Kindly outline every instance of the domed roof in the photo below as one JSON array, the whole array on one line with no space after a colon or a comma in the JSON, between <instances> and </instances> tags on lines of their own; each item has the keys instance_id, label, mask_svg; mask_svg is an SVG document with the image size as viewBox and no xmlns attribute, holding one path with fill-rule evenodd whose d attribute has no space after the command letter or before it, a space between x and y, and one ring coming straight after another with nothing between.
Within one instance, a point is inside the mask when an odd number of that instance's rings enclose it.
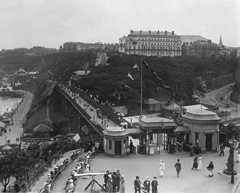
<instances>
[{"instance_id":1,"label":"domed roof","mask_svg":"<svg viewBox=\"0 0 240 193\"><path fill-rule=\"evenodd\" d=\"M122 127L117 126L115 127L106 127L106 129L102 132L106 135L111 136L123 136L128 135L128 132Z\"/></svg>"},{"instance_id":2,"label":"domed roof","mask_svg":"<svg viewBox=\"0 0 240 193\"><path fill-rule=\"evenodd\" d=\"M221 120L221 118L217 116L217 114L213 112L203 109L198 109L194 110L191 111L185 113L187 114L182 115L183 118L194 120L213 120L217 121Z\"/></svg>"}]
</instances>

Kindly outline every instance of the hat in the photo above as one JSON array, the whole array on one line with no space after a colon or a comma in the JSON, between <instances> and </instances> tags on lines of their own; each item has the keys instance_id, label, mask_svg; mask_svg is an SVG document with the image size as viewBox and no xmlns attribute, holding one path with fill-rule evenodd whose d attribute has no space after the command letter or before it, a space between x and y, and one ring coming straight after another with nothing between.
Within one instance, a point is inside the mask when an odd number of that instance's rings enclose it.
<instances>
[{"instance_id":1,"label":"hat","mask_svg":"<svg viewBox=\"0 0 240 193\"><path fill-rule=\"evenodd\" d=\"M155 176L152 178L157 179L157 177Z\"/></svg>"},{"instance_id":2,"label":"hat","mask_svg":"<svg viewBox=\"0 0 240 193\"><path fill-rule=\"evenodd\" d=\"M117 172L116 168L115 170L114 168L114 172Z\"/></svg>"},{"instance_id":3,"label":"hat","mask_svg":"<svg viewBox=\"0 0 240 193\"><path fill-rule=\"evenodd\" d=\"M149 177L146 177L146 179L149 179Z\"/></svg>"},{"instance_id":4,"label":"hat","mask_svg":"<svg viewBox=\"0 0 240 193\"><path fill-rule=\"evenodd\" d=\"M51 174L48 174L48 176L51 176Z\"/></svg>"}]
</instances>

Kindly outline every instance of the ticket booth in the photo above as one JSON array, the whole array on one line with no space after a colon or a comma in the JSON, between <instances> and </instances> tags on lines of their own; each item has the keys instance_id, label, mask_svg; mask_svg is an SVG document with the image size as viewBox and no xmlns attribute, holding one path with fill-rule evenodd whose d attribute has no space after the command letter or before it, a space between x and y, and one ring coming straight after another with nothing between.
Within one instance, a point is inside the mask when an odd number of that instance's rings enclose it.
<instances>
[{"instance_id":1,"label":"ticket booth","mask_svg":"<svg viewBox=\"0 0 240 193\"><path fill-rule=\"evenodd\" d=\"M127 155L129 147L128 140L128 132L122 127L116 126L118 127L105 127L107 128L103 131L104 137L104 141L103 143L105 154L111 156L122 156Z\"/></svg>"}]
</instances>

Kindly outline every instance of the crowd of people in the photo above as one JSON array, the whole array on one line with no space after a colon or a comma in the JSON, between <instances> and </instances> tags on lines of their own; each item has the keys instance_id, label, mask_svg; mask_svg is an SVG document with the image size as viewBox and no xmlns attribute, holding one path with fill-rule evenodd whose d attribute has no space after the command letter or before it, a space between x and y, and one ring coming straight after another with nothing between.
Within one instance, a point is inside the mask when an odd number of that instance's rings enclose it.
<instances>
[{"instance_id":1,"label":"crowd of people","mask_svg":"<svg viewBox=\"0 0 240 193\"><path fill-rule=\"evenodd\" d=\"M76 158L78 158L78 161L75 170L73 171L72 172L66 183L64 190L66 190L66 193L73 193L75 189L76 184L78 179L75 175L84 173L86 174L90 173L91 156L94 154L94 148L90 151L89 151L83 155L79 157ZM87 176L83 176L84 179L89 178L89 176L85 175ZM77 157L75 155L74 155L70 156L73 158Z\"/></svg>"},{"instance_id":2,"label":"crowd of people","mask_svg":"<svg viewBox=\"0 0 240 193\"><path fill-rule=\"evenodd\" d=\"M111 172L107 170L105 174L104 175L104 183L103 187L105 188L106 192L110 193L115 192L125 193L125 180L124 175L121 174L119 170L116 169L112 172Z\"/></svg>"},{"instance_id":3,"label":"crowd of people","mask_svg":"<svg viewBox=\"0 0 240 193\"><path fill-rule=\"evenodd\" d=\"M68 165L70 161L69 159L63 159L65 160L61 163L55 166L52 171L48 174L48 177L45 183L44 182L44 186L41 190L40 188L40 193L50 193L51 190L53 186L54 182L58 177L65 169Z\"/></svg>"}]
</instances>

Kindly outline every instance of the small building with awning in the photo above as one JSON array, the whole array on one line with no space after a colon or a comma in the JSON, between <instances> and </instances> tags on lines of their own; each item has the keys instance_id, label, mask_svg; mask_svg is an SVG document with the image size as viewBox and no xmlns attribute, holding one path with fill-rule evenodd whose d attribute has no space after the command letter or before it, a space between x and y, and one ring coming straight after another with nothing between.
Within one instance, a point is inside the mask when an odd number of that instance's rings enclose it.
<instances>
[{"instance_id":1,"label":"small building with awning","mask_svg":"<svg viewBox=\"0 0 240 193\"><path fill-rule=\"evenodd\" d=\"M219 133L219 125L221 118L217 116L218 115L214 112L209 111L201 107L197 109L193 107L193 110L188 109L182 116L183 120L184 126L188 127L191 132L189 138L189 142L196 146L200 147L202 151L212 151L217 150Z\"/></svg>"},{"instance_id":2,"label":"small building with awning","mask_svg":"<svg viewBox=\"0 0 240 193\"><path fill-rule=\"evenodd\" d=\"M175 142L175 139L174 139L170 137L174 132L177 126L173 120L161 117L144 117L146 118L139 119L138 126L143 130L145 134L140 139L140 147L146 155L155 154L160 154L160 145L162 144L164 145L164 149L167 149L169 153L172 152L173 154L174 150L171 150L172 146Z\"/></svg>"},{"instance_id":3,"label":"small building with awning","mask_svg":"<svg viewBox=\"0 0 240 193\"><path fill-rule=\"evenodd\" d=\"M117 126L115 127L106 127L106 128L103 132L104 136L103 145L104 150L106 154L106 155L113 156L124 156L128 154L130 152L129 135L138 134L143 134L144 132L139 128L128 128L126 129L122 127Z\"/></svg>"}]
</instances>

